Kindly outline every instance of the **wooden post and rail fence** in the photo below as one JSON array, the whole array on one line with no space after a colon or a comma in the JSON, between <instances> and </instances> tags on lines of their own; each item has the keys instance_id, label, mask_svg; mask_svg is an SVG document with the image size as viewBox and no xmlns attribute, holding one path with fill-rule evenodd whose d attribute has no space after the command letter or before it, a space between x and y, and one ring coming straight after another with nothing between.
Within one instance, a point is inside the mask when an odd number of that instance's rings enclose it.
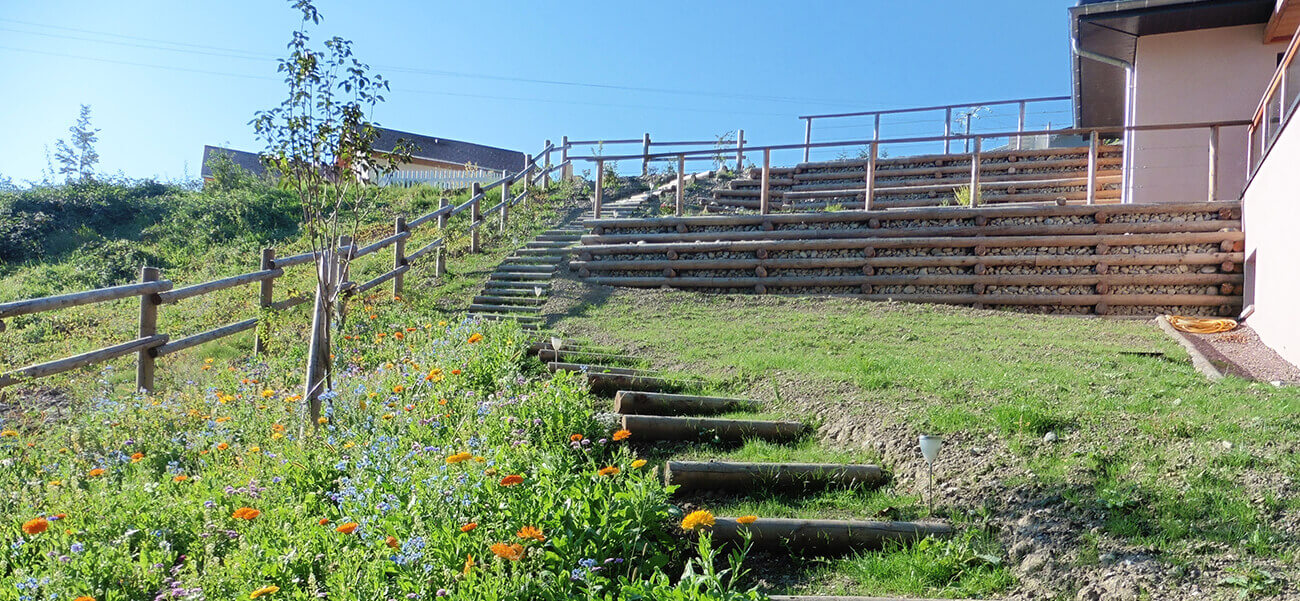
<instances>
[{"instance_id":1,"label":"wooden post and rail fence","mask_svg":"<svg viewBox=\"0 0 1300 601\"><path fill-rule=\"evenodd\" d=\"M453 206L443 197L437 210L408 221L404 215L395 217L393 234L361 247L344 236L338 247L278 258L274 248L262 249L258 270L178 288L155 267L143 267L139 282L87 291L0 303L0 332L5 329L5 319L134 297L141 298L136 339L39 364L31 365L0 374L0 388L129 355L136 354L136 387L144 391L154 390L156 359L256 328L260 319L255 317L175 339L158 331L158 316L162 306L240 286L258 284L258 308L265 310L285 310L311 301L310 297L300 296L274 301L275 280L284 276L288 268L324 260L325 278L340 287L343 297L360 295L391 281L394 296L402 293L404 275L418 262L433 255L436 276L446 273L447 244L445 235L408 254L406 243L417 229L436 220L438 231L445 232L451 218L470 211L471 252L480 252L479 231L488 215L499 214L502 229L507 225L510 208L526 200L532 185L555 172L572 169L567 159L556 166L528 161L518 173L508 174L485 187L502 189L502 201L484 211L479 210L485 189L475 181L469 201ZM392 269L363 283L348 281L346 271L339 273L340 254L347 263L389 247L393 249ZM266 341L259 336L254 343L255 353L266 352ZM523 191L512 198L509 186L523 181ZM549 157L556 147L548 143L539 156ZM313 318L316 328L324 327L319 310Z\"/></svg>"}]
</instances>

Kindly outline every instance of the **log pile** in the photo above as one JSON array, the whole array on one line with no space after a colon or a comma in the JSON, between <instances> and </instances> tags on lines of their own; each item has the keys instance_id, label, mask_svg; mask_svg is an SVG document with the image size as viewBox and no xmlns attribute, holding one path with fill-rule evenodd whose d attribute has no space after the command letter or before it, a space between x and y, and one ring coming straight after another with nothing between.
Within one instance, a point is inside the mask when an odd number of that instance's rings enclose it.
<instances>
[{"instance_id":1,"label":"log pile","mask_svg":"<svg viewBox=\"0 0 1300 601\"><path fill-rule=\"evenodd\" d=\"M981 204L1029 203L1084 204L1087 198L1089 147L1033 150L1001 150L980 153ZM969 186L971 177L971 155L948 154L877 159L872 209L945 206L956 204L956 190ZM769 171L772 211L800 211L819 210L838 205L847 208L860 208L864 201L866 159L856 159L803 163L791 168L778 168ZM761 170L755 170L715 191L709 210L720 212L757 210L760 202ZM1096 183L1096 203L1118 204L1120 197L1122 150L1121 146L1103 145L1098 148Z\"/></svg>"},{"instance_id":2,"label":"log pile","mask_svg":"<svg viewBox=\"0 0 1300 601\"><path fill-rule=\"evenodd\" d=\"M618 286L682 288L708 292L778 294L850 294L868 299L955 304L1046 313L1132 315L1169 314L1234 315L1242 303L1244 235L1241 230L1241 207L1236 201L1149 205L985 206L974 208L931 208L768 215L721 215L588 221L593 233L585 236L571 267L592 283Z\"/></svg>"}]
</instances>

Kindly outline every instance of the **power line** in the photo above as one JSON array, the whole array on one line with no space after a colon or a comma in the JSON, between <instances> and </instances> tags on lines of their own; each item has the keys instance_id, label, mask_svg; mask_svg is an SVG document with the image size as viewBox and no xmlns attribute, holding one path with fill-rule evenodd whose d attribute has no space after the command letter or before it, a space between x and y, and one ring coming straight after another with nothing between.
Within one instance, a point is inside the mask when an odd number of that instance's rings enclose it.
<instances>
[{"instance_id":1,"label":"power line","mask_svg":"<svg viewBox=\"0 0 1300 601\"><path fill-rule=\"evenodd\" d=\"M542 79L447 70L418 68L394 65L375 64L374 68L397 72L437 76L466 78L571 87L579 87L608 90L685 95L769 102L842 106L860 106L860 103L829 99L727 93L670 88L661 88L560 80ZM275 60L280 57L270 54L250 52L236 49L185 43L83 29L42 24L0 17L0 21L23 25L145 42L150 44L133 43L6 28L0 29L25 34L85 41L182 53L224 57L248 60ZM194 48L198 50L159 46L155 44Z\"/></svg>"}]
</instances>

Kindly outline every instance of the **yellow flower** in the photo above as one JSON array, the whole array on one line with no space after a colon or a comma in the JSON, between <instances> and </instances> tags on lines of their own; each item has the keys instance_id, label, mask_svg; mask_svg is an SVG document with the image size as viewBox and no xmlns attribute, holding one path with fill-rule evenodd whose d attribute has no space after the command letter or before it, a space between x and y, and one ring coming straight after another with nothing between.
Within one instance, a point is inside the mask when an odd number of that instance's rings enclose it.
<instances>
[{"instance_id":1,"label":"yellow flower","mask_svg":"<svg viewBox=\"0 0 1300 601\"><path fill-rule=\"evenodd\" d=\"M467 341L470 345L478 342L484 339L484 336L480 333L474 333L469 337Z\"/></svg>"},{"instance_id":2,"label":"yellow flower","mask_svg":"<svg viewBox=\"0 0 1300 601\"><path fill-rule=\"evenodd\" d=\"M279 586L269 585L253 591L250 595L250 599L256 599L262 596L269 595L280 590Z\"/></svg>"},{"instance_id":3,"label":"yellow flower","mask_svg":"<svg viewBox=\"0 0 1300 601\"><path fill-rule=\"evenodd\" d=\"M443 380L443 370L439 368L434 368L425 376L424 380L427 381L438 382Z\"/></svg>"},{"instance_id":4,"label":"yellow flower","mask_svg":"<svg viewBox=\"0 0 1300 601\"><path fill-rule=\"evenodd\" d=\"M467 576L475 564L472 555L467 555L467 558L464 564L462 573Z\"/></svg>"},{"instance_id":5,"label":"yellow flower","mask_svg":"<svg viewBox=\"0 0 1300 601\"><path fill-rule=\"evenodd\" d=\"M389 420L395 417L396 416L392 413L387 413L382 416L383 419L388 420Z\"/></svg>"},{"instance_id":6,"label":"yellow flower","mask_svg":"<svg viewBox=\"0 0 1300 601\"><path fill-rule=\"evenodd\" d=\"M737 523L744 525L748 525L754 523L758 518L754 515L747 515L736 518Z\"/></svg>"},{"instance_id":7,"label":"yellow flower","mask_svg":"<svg viewBox=\"0 0 1300 601\"><path fill-rule=\"evenodd\" d=\"M283 433L279 432L274 432L271 438L274 439L280 439L284 437Z\"/></svg>"},{"instance_id":8,"label":"yellow flower","mask_svg":"<svg viewBox=\"0 0 1300 601\"><path fill-rule=\"evenodd\" d=\"M64 485L62 480L53 480L48 483L49 486L53 486L55 487Z\"/></svg>"},{"instance_id":9,"label":"yellow flower","mask_svg":"<svg viewBox=\"0 0 1300 601\"><path fill-rule=\"evenodd\" d=\"M261 392L262 398L269 398L275 395L275 391L271 389L266 389Z\"/></svg>"},{"instance_id":10,"label":"yellow flower","mask_svg":"<svg viewBox=\"0 0 1300 601\"><path fill-rule=\"evenodd\" d=\"M317 419L317 424L323 425L327 424L330 420L326 417L323 416Z\"/></svg>"},{"instance_id":11,"label":"yellow flower","mask_svg":"<svg viewBox=\"0 0 1300 601\"><path fill-rule=\"evenodd\" d=\"M620 469L611 465L606 467L602 468L597 472L599 476L611 476L616 475L620 473Z\"/></svg>"},{"instance_id":12,"label":"yellow flower","mask_svg":"<svg viewBox=\"0 0 1300 601\"><path fill-rule=\"evenodd\" d=\"M15 430L10 429L6 429L0 432L0 437L16 437L20 434Z\"/></svg>"},{"instance_id":13,"label":"yellow flower","mask_svg":"<svg viewBox=\"0 0 1300 601\"><path fill-rule=\"evenodd\" d=\"M463 452L461 453L457 453L447 457L445 462L449 464L454 464L462 462L470 459L474 456L468 452Z\"/></svg>"},{"instance_id":14,"label":"yellow flower","mask_svg":"<svg viewBox=\"0 0 1300 601\"><path fill-rule=\"evenodd\" d=\"M259 446L253 446L248 449L249 454L250 453L259 453L261 450Z\"/></svg>"},{"instance_id":15,"label":"yellow flower","mask_svg":"<svg viewBox=\"0 0 1300 601\"><path fill-rule=\"evenodd\" d=\"M706 510L697 510L687 515L681 522L681 529L689 531L694 531L706 527L713 527L715 523L715 519L712 513Z\"/></svg>"},{"instance_id":16,"label":"yellow flower","mask_svg":"<svg viewBox=\"0 0 1300 601\"><path fill-rule=\"evenodd\" d=\"M638 469L645 466L647 463L647 461L643 459L637 459L632 462L631 466Z\"/></svg>"}]
</instances>

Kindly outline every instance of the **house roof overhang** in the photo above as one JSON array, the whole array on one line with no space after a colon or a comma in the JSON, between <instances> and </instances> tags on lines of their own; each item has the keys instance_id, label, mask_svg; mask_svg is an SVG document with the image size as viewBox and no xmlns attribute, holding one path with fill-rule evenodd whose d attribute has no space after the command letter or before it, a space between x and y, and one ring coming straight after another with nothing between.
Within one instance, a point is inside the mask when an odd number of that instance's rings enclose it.
<instances>
[{"instance_id":1,"label":"house roof overhang","mask_svg":"<svg viewBox=\"0 0 1300 601\"><path fill-rule=\"evenodd\" d=\"M1144 36L1269 22L1276 5L1291 0L1081 0L1079 5L1069 9L1071 41L1080 49L1131 63L1135 60L1137 38ZM1124 68L1081 57L1072 51L1072 91L1076 127L1099 127L1123 125L1125 88Z\"/></svg>"}]
</instances>

